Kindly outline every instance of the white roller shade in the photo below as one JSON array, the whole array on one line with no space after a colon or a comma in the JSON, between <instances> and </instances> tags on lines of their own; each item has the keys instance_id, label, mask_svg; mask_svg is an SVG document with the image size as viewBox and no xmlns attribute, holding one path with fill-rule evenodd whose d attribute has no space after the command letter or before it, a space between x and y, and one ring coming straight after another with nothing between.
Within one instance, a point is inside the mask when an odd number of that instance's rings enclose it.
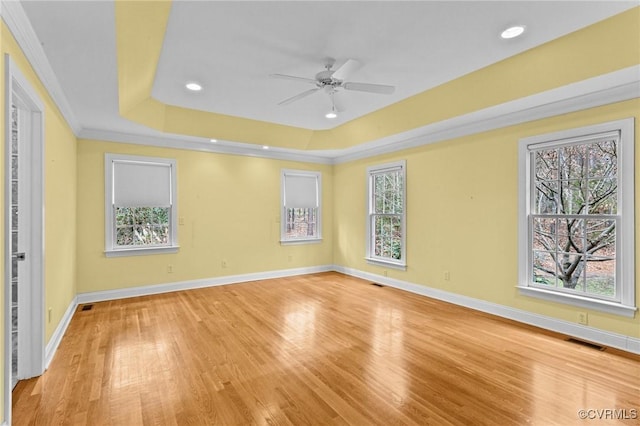
<instances>
[{"instance_id":1,"label":"white roller shade","mask_svg":"<svg viewBox=\"0 0 640 426\"><path fill-rule=\"evenodd\" d=\"M172 168L171 164L167 164L148 162L114 160L112 164L113 168L113 202L115 206L130 207L167 207L171 205L171 178Z\"/></svg>"},{"instance_id":2,"label":"white roller shade","mask_svg":"<svg viewBox=\"0 0 640 426\"><path fill-rule=\"evenodd\" d=\"M311 175L289 174L285 174L284 199L285 208L314 208L318 207L318 180L317 176Z\"/></svg>"}]
</instances>

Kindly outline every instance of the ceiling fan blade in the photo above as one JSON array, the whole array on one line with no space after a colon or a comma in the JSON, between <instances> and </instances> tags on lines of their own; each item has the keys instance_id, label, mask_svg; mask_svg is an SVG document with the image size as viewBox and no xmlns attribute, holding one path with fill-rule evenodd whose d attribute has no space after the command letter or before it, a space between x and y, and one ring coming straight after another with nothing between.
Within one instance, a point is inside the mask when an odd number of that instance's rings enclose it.
<instances>
[{"instance_id":1,"label":"ceiling fan blade","mask_svg":"<svg viewBox=\"0 0 640 426\"><path fill-rule=\"evenodd\" d=\"M298 94L292 97L286 99L278 103L278 105L285 105L294 102L307 96L321 89L317 88L314 88Z\"/></svg>"},{"instance_id":2,"label":"ceiling fan blade","mask_svg":"<svg viewBox=\"0 0 640 426\"><path fill-rule=\"evenodd\" d=\"M351 82L347 82L343 84L342 83L342 87L347 90L359 91L366 92L382 94L392 94L396 88L394 86L386 85L365 83Z\"/></svg>"},{"instance_id":3,"label":"ceiling fan blade","mask_svg":"<svg viewBox=\"0 0 640 426\"><path fill-rule=\"evenodd\" d=\"M359 68L361 64L357 60L349 59L337 69L335 71L332 75L333 79L341 80L345 80L352 72Z\"/></svg>"},{"instance_id":4,"label":"ceiling fan blade","mask_svg":"<svg viewBox=\"0 0 640 426\"><path fill-rule=\"evenodd\" d=\"M270 74L269 76L273 78L277 78L284 79L299 81L315 84L318 82L314 79L311 79L307 78L288 75L280 74Z\"/></svg>"}]
</instances>

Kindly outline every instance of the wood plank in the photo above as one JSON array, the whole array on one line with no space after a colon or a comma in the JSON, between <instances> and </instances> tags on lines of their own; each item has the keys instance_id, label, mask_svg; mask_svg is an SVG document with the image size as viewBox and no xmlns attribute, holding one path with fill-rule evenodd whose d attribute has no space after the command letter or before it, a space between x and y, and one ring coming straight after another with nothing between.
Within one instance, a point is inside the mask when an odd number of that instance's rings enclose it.
<instances>
[{"instance_id":1,"label":"wood plank","mask_svg":"<svg viewBox=\"0 0 640 426\"><path fill-rule=\"evenodd\" d=\"M18 425L107 425L193 425L412 424L456 425L585 424L578 416L579 409L624 410L628 418L640 413L640 357L614 350L601 351L566 341L564 336L391 288L373 286L365 281L335 273L323 273L97 303L88 311L77 310L47 373L38 378L19 382L13 393L13 422ZM638 418L610 419L597 424L640 424Z\"/></svg>"}]
</instances>

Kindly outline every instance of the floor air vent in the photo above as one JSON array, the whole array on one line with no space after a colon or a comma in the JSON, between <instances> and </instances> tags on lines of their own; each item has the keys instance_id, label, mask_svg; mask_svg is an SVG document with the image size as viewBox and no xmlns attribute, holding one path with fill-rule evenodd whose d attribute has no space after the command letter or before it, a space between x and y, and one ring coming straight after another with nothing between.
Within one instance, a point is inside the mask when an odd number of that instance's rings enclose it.
<instances>
[{"instance_id":1,"label":"floor air vent","mask_svg":"<svg viewBox=\"0 0 640 426\"><path fill-rule=\"evenodd\" d=\"M371 285L379 287L384 287L384 285L377 283L373 282L375 283L371 283Z\"/></svg>"},{"instance_id":2,"label":"floor air vent","mask_svg":"<svg viewBox=\"0 0 640 426\"><path fill-rule=\"evenodd\" d=\"M83 311L88 311L92 309L93 308L93 304L85 304L87 305L83 305L81 309Z\"/></svg>"},{"instance_id":3,"label":"floor air vent","mask_svg":"<svg viewBox=\"0 0 640 426\"><path fill-rule=\"evenodd\" d=\"M573 338L569 337L571 338L566 339L566 341L584 346L601 351L604 351L606 348L602 346L592 343Z\"/></svg>"}]
</instances>

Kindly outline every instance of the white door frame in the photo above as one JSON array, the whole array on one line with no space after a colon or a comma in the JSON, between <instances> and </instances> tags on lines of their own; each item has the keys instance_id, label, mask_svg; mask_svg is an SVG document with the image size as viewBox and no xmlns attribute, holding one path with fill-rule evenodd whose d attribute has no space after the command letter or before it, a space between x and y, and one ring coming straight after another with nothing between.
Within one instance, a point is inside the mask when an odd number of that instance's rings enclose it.
<instances>
[{"instance_id":1,"label":"white door frame","mask_svg":"<svg viewBox=\"0 0 640 426\"><path fill-rule=\"evenodd\" d=\"M44 238L44 105L35 91L8 54L5 54L5 114L4 151L5 155L4 210L5 253L4 294L4 423L11 424L12 389L11 384L11 360L12 356L11 329L11 178L11 104L18 104L27 110L27 119L30 150L30 177L27 190L30 195L31 212L29 241L24 249L28 260L30 283L22 283L28 287L19 293L26 296L23 301L18 300L19 308L19 375L21 379L41 375L45 369L45 315Z\"/></svg>"}]
</instances>

